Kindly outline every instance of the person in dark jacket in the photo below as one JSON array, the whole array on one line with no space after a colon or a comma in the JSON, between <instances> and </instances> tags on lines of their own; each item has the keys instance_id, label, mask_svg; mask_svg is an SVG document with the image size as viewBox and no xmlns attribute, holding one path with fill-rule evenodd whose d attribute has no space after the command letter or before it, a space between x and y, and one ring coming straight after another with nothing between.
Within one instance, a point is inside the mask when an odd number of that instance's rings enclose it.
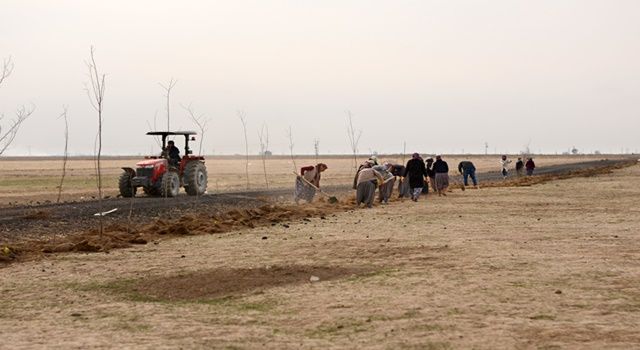
<instances>
[{"instance_id":1,"label":"person in dark jacket","mask_svg":"<svg viewBox=\"0 0 640 350\"><path fill-rule=\"evenodd\" d=\"M408 179L405 178L406 174L406 169L404 165L398 164L394 164L390 172L397 178L398 182L398 194L399 192L398 198L408 197L410 189Z\"/></svg>"},{"instance_id":2,"label":"person in dark jacket","mask_svg":"<svg viewBox=\"0 0 640 350\"><path fill-rule=\"evenodd\" d=\"M447 162L444 161L440 155L436 156L436 160L433 165L433 171L435 174L435 189L438 193L439 196L444 195L446 196L446 192L449 186L449 179L448 172L449 170Z\"/></svg>"},{"instance_id":3,"label":"person in dark jacket","mask_svg":"<svg viewBox=\"0 0 640 350\"><path fill-rule=\"evenodd\" d=\"M524 173L524 168L525 166L523 161L522 158L518 158L515 168L516 168L516 172L518 177L522 176Z\"/></svg>"},{"instance_id":4,"label":"person in dark jacket","mask_svg":"<svg viewBox=\"0 0 640 350\"><path fill-rule=\"evenodd\" d=\"M424 186L424 177L427 175L425 163L424 162L418 153L414 153L411 160L408 161L406 167L406 174L405 181L408 177L409 182L409 186L411 191L411 199L415 202L417 202L420 195Z\"/></svg>"},{"instance_id":5,"label":"person in dark jacket","mask_svg":"<svg viewBox=\"0 0 640 350\"><path fill-rule=\"evenodd\" d=\"M468 179L470 176L473 183L473 185L478 189L478 185L476 175L475 176L476 169L474 165L471 161L461 161L458 166L458 169L459 173L463 175L463 180L464 186L468 186Z\"/></svg>"},{"instance_id":6,"label":"person in dark jacket","mask_svg":"<svg viewBox=\"0 0 640 350\"><path fill-rule=\"evenodd\" d=\"M535 168L536 167L534 162L532 158L528 158L527 162L526 163L526 170L527 176L532 176Z\"/></svg>"},{"instance_id":7,"label":"person in dark jacket","mask_svg":"<svg viewBox=\"0 0 640 350\"><path fill-rule=\"evenodd\" d=\"M434 162L433 158L426 159L427 177L427 181L428 179L427 185L430 183L432 189L436 189L435 182L435 173L432 168Z\"/></svg>"},{"instance_id":8,"label":"person in dark jacket","mask_svg":"<svg viewBox=\"0 0 640 350\"><path fill-rule=\"evenodd\" d=\"M167 145L163 151L163 156L167 157L168 160L171 165L176 166L180 163L180 153L179 149L175 146L174 141L170 140L171 141L168 141Z\"/></svg>"}]
</instances>

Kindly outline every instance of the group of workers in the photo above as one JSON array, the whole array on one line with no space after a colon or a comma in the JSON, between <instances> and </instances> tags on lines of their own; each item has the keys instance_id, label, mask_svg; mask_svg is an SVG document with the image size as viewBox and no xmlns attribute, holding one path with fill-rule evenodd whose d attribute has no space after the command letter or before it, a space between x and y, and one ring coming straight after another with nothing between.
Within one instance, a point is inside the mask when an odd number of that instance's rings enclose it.
<instances>
[{"instance_id":1,"label":"group of workers","mask_svg":"<svg viewBox=\"0 0 640 350\"><path fill-rule=\"evenodd\" d=\"M526 163L521 159L523 158L518 158L515 166L516 172L519 177L524 175L524 170L526 169L526 176L532 176L536 166L535 163L531 157L528 157ZM512 161L508 159L506 155L503 155L500 162L502 167L501 174L502 172L503 179L506 179L508 175L508 165L512 163Z\"/></svg>"},{"instance_id":2,"label":"group of workers","mask_svg":"<svg viewBox=\"0 0 640 350\"><path fill-rule=\"evenodd\" d=\"M440 196L446 196L450 184L449 177L449 167L446 161L440 155L424 160L418 153L414 153L409 161L405 165L388 162L379 164L377 156L372 156L359 166L353 181L353 188L356 192L356 205L371 208L376 198L376 190L378 190L378 201L383 204L387 204L392 195L396 182L398 183L398 198L409 198L416 203L422 193L429 193L429 185ZM314 166L303 167L296 180L294 197L297 204L301 200L311 202L320 187L321 173L327 170L328 166L322 162ZM479 188L475 166L471 161L465 160L458 163L458 172L462 175L465 188L470 178L475 188ZM516 166L516 172L518 176L522 176L525 168L528 176L533 175L535 164L532 158L528 158L526 164L519 157ZM501 157L501 175L506 179L508 175L508 167L512 162L506 155Z\"/></svg>"}]
</instances>

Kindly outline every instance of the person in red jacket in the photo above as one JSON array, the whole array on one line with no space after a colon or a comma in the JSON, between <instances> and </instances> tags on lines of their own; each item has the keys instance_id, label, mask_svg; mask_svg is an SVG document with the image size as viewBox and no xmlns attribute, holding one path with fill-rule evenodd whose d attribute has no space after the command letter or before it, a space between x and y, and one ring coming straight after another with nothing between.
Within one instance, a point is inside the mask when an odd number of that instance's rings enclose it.
<instances>
[{"instance_id":1,"label":"person in red jacket","mask_svg":"<svg viewBox=\"0 0 640 350\"><path fill-rule=\"evenodd\" d=\"M528 159L525 165L526 169L527 176L532 176L535 168L536 167L534 162L532 158L528 158Z\"/></svg>"}]
</instances>

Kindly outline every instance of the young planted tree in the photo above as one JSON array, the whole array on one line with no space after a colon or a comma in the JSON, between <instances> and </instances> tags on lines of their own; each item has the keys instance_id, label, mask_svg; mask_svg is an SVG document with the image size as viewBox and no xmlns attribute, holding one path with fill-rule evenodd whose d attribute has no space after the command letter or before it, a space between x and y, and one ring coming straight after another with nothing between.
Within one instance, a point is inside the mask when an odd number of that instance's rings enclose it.
<instances>
[{"instance_id":1,"label":"young planted tree","mask_svg":"<svg viewBox=\"0 0 640 350\"><path fill-rule=\"evenodd\" d=\"M293 168L294 172L297 172L297 168L298 169L295 161L294 152L294 145L292 132L292 128L290 125L287 131L287 134L289 142L290 157L291 157Z\"/></svg>"},{"instance_id":2,"label":"young planted tree","mask_svg":"<svg viewBox=\"0 0 640 350\"><path fill-rule=\"evenodd\" d=\"M316 164L320 163L319 162L320 144L320 140L316 138L315 140L314 138L314 149Z\"/></svg>"},{"instance_id":3,"label":"young planted tree","mask_svg":"<svg viewBox=\"0 0 640 350\"><path fill-rule=\"evenodd\" d=\"M246 185L247 191L250 187L249 174L249 151L247 131L247 125L246 114L244 111L240 110L237 113L238 117L242 123L244 135L245 145L245 152L246 158L245 167Z\"/></svg>"},{"instance_id":4,"label":"young planted tree","mask_svg":"<svg viewBox=\"0 0 640 350\"><path fill-rule=\"evenodd\" d=\"M181 105L181 106L187 113L189 117L198 128L200 132L199 141L199 150L198 155L202 155L202 150L203 142L208 123L212 120L203 114L197 114L193 109L191 103L187 106Z\"/></svg>"},{"instance_id":5,"label":"young planted tree","mask_svg":"<svg viewBox=\"0 0 640 350\"><path fill-rule=\"evenodd\" d=\"M157 83L165 90L166 94L165 95L166 99L167 131L171 131L170 126L170 97L171 91L178 81L171 78L166 86L160 83Z\"/></svg>"},{"instance_id":6,"label":"young planted tree","mask_svg":"<svg viewBox=\"0 0 640 350\"><path fill-rule=\"evenodd\" d=\"M403 144L402 162L403 165L407 163L405 163L406 147L406 141L404 141Z\"/></svg>"},{"instance_id":7,"label":"young planted tree","mask_svg":"<svg viewBox=\"0 0 640 350\"><path fill-rule=\"evenodd\" d=\"M354 160L354 170L357 171L358 167L358 162L357 158L359 142L362 134L362 130L356 130L353 124L352 115L351 111L347 110L347 132L350 144L350 148L353 154Z\"/></svg>"},{"instance_id":8,"label":"young planted tree","mask_svg":"<svg viewBox=\"0 0 640 350\"><path fill-rule=\"evenodd\" d=\"M64 149L62 167L60 183L58 187L58 194L56 203L59 203L61 199L61 195L63 190L63 186L66 175L67 166L68 158L68 151L69 131L69 127L68 116L67 112L68 110L67 106L63 106L63 111L58 119L63 119L65 128L64 129Z\"/></svg>"},{"instance_id":9,"label":"young planted tree","mask_svg":"<svg viewBox=\"0 0 640 350\"><path fill-rule=\"evenodd\" d=\"M96 140L95 162L96 176L96 183L98 192L100 237L102 237L104 227L103 210L102 170L101 165L102 140L103 110L103 103L105 88L105 75L99 73L94 56L94 47L92 46L90 50L90 60L86 62L89 72L91 86L86 89L92 107L96 110L98 119L98 128Z\"/></svg>"},{"instance_id":10,"label":"young planted tree","mask_svg":"<svg viewBox=\"0 0 640 350\"><path fill-rule=\"evenodd\" d=\"M153 126L147 119L146 121L149 131L157 131L157 116L158 112L156 109L156 112L154 113L153 122ZM154 141L155 141L158 146L158 148L161 148L162 146L161 138L158 136L153 136Z\"/></svg>"},{"instance_id":11,"label":"young planted tree","mask_svg":"<svg viewBox=\"0 0 640 350\"><path fill-rule=\"evenodd\" d=\"M28 108L24 106L20 106L16 111L15 118L9 121L8 125L2 126L4 125L0 124L0 156L6 151L13 142L20 128L25 120L32 115L35 110L35 106L32 106ZM0 117L0 123L5 119L3 113Z\"/></svg>"},{"instance_id":12,"label":"young planted tree","mask_svg":"<svg viewBox=\"0 0 640 350\"><path fill-rule=\"evenodd\" d=\"M0 114L0 156L6 151L13 142L20 128L25 120L32 115L35 110L35 106L33 104L28 108L23 105L18 108L15 113L16 114L15 118L9 121L7 125L3 125L2 123L5 118L4 114ZM4 82L12 73L14 68L14 64L10 56L4 60L0 72L0 88Z\"/></svg>"},{"instance_id":13,"label":"young planted tree","mask_svg":"<svg viewBox=\"0 0 640 350\"><path fill-rule=\"evenodd\" d=\"M15 66L10 55L8 58L3 59L3 62L2 69L0 72L0 86L1 86L5 79L9 77L12 73Z\"/></svg>"},{"instance_id":14,"label":"young planted tree","mask_svg":"<svg viewBox=\"0 0 640 350\"><path fill-rule=\"evenodd\" d=\"M262 160L264 175L265 181L265 185L268 190L269 187L266 165L266 158L268 155L269 149L268 151L269 143L269 134L267 125L264 122L258 134L260 147L260 153Z\"/></svg>"}]
</instances>

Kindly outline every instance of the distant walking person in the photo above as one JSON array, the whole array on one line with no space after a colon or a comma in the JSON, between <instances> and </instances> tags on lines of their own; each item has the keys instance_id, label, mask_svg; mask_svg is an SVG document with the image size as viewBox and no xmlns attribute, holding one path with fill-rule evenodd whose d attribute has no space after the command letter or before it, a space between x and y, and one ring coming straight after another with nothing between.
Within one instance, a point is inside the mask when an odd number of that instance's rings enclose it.
<instances>
[{"instance_id":1,"label":"distant walking person","mask_svg":"<svg viewBox=\"0 0 640 350\"><path fill-rule=\"evenodd\" d=\"M427 176L427 181L428 179L427 185L430 183L432 189L435 189L436 187L435 177L435 173L432 168L434 162L433 158L429 158L426 160Z\"/></svg>"},{"instance_id":2,"label":"distant walking person","mask_svg":"<svg viewBox=\"0 0 640 350\"><path fill-rule=\"evenodd\" d=\"M435 174L435 189L438 193L439 196L446 196L446 192L449 186L449 174L448 176L449 169L448 165L446 161L442 160L442 158L439 154L437 157L436 155L436 160L433 165L433 171Z\"/></svg>"},{"instance_id":3,"label":"distant walking person","mask_svg":"<svg viewBox=\"0 0 640 350\"><path fill-rule=\"evenodd\" d=\"M356 201L356 205L364 204L366 207L371 208L374 201L376 188L384 183L382 176L376 171L372 168L363 168L358 175L357 182Z\"/></svg>"},{"instance_id":4,"label":"distant walking person","mask_svg":"<svg viewBox=\"0 0 640 350\"><path fill-rule=\"evenodd\" d=\"M536 166L532 158L528 158L527 162L526 163L526 170L527 176L532 176Z\"/></svg>"},{"instance_id":5,"label":"distant walking person","mask_svg":"<svg viewBox=\"0 0 640 350\"><path fill-rule=\"evenodd\" d=\"M426 167L424 162L418 153L414 153L411 160L408 161L406 167L406 175L405 179L408 178L410 187L411 199L415 202L417 202L420 195L425 184L424 182L424 178L427 174Z\"/></svg>"},{"instance_id":6,"label":"distant walking person","mask_svg":"<svg viewBox=\"0 0 640 350\"><path fill-rule=\"evenodd\" d=\"M516 168L516 172L518 177L523 176L524 172L524 167L525 165L522 159L523 158L518 158L515 168Z\"/></svg>"},{"instance_id":7,"label":"distant walking person","mask_svg":"<svg viewBox=\"0 0 640 350\"><path fill-rule=\"evenodd\" d=\"M503 179L506 179L508 175L508 167L511 162L512 164L512 161L508 159L506 155L503 155L500 162L502 169L501 174L502 172Z\"/></svg>"},{"instance_id":8,"label":"distant walking person","mask_svg":"<svg viewBox=\"0 0 640 350\"><path fill-rule=\"evenodd\" d=\"M477 188L478 188L478 184L477 179L475 174L476 170L475 166L474 165L471 161L461 161L458 166L458 169L459 173L463 175L463 180L464 186L468 186L468 179L470 176L473 183L473 185Z\"/></svg>"}]
</instances>

